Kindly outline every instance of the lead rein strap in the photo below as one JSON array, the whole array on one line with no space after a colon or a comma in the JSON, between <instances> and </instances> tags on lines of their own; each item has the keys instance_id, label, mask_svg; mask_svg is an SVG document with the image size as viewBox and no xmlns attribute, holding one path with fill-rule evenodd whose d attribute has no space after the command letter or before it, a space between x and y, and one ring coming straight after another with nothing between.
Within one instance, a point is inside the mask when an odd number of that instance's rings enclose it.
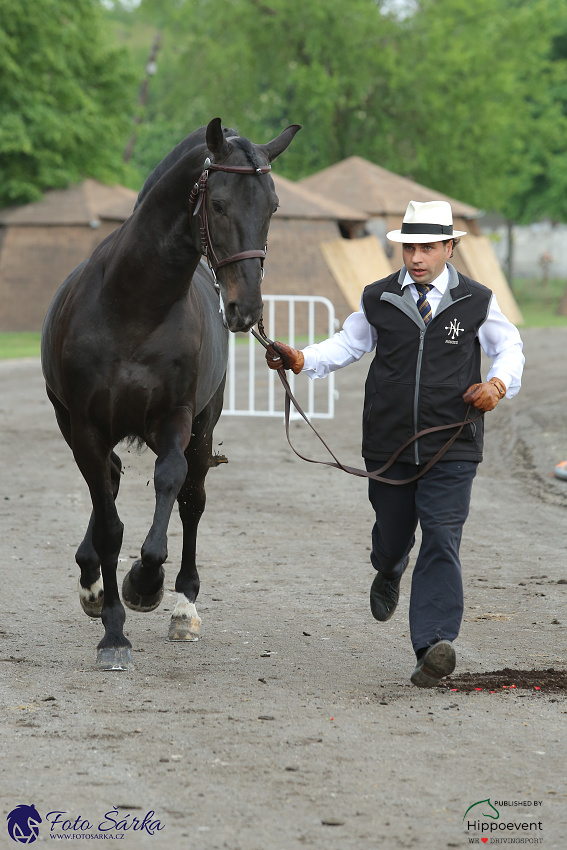
<instances>
[{"instance_id":1,"label":"lead rein strap","mask_svg":"<svg viewBox=\"0 0 567 850\"><path fill-rule=\"evenodd\" d=\"M277 372L285 392L285 409L284 407L286 437L291 448L298 457L306 462L325 465L342 470L348 474L396 486L412 483L427 473L442 457L459 436L465 426L481 418L482 414L470 419L468 418L471 406L467 406L464 421L424 429L411 437L399 448L381 468L372 472L348 466L341 463L327 444L311 423L292 393L283 365ZM429 434L457 428L456 432L426 464L423 469L410 478L399 480L384 478L381 474L387 471L407 447L420 438ZM291 402L296 409L334 460L334 462L317 460L306 457L297 451L291 442L290 433L290 420ZM266 349L271 343L263 331L263 326L259 321L258 325L261 335L252 328L251 333Z\"/></svg>"}]
</instances>

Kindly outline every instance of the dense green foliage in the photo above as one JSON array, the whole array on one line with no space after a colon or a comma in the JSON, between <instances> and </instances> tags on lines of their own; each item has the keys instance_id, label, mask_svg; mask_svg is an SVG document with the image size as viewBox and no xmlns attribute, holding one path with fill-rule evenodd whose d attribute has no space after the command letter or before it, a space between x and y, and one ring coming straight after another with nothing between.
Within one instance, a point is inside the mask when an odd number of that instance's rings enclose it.
<instances>
[{"instance_id":1,"label":"dense green foliage","mask_svg":"<svg viewBox=\"0 0 567 850\"><path fill-rule=\"evenodd\" d=\"M153 81L144 130L139 139L135 160L145 172L189 129L219 114L225 122L258 141L265 141L288 123L297 122L305 126L277 168L296 179L355 153L391 169L484 209L496 210L520 222L546 216L567 221L567 4L558 0L419 0L412 14L397 19L376 0L351 0L347 6L338 0L240 0L144 0L136 16L166 31L159 75Z\"/></svg>"},{"instance_id":2,"label":"dense green foliage","mask_svg":"<svg viewBox=\"0 0 567 850\"><path fill-rule=\"evenodd\" d=\"M0 9L0 204L32 198L45 188L63 185L84 175L126 180L121 154L133 129L132 117L139 119L129 184L137 189L154 166L184 135L216 116L258 142L266 142L290 122L305 125L277 166L279 171L296 180L354 153L485 210L495 210L520 223L546 217L567 222L567 3L558 0L414 0L407 15L394 14L401 4L386 0L233 0L142 0L141 5L95 0L4 0ZM151 78L147 103L136 103L145 63L157 30L164 34L156 75ZM128 75L129 61L138 68L135 86ZM103 18L114 27L110 39Z\"/></svg>"},{"instance_id":3,"label":"dense green foliage","mask_svg":"<svg viewBox=\"0 0 567 850\"><path fill-rule=\"evenodd\" d=\"M122 173L121 156L132 110L133 78L129 70L130 60L126 51L108 45L107 29L98 0L3 0L0 9L0 206L36 199L45 189L65 186L88 175L103 180L117 179Z\"/></svg>"}]
</instances>

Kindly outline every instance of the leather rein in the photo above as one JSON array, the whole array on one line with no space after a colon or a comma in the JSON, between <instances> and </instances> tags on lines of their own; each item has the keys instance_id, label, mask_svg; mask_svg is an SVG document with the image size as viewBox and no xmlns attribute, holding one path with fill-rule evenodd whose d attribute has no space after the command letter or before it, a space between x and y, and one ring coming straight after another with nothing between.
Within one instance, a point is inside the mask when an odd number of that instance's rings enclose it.
<instances>
[{"instance_id":1,"label":"leather rein","mask_svg":"<svg viewBox=\"0 0 567 850\"><path fill-rule=\"evenodd\" d=\"M390 458L383 466L372 472L344 465L339 460L312 424L293 395L283 366L276 371L285 391L285 427L287 440L294 453L301 459L308 462L333 467L355 476L370 479L391 485L398 486L414 482L427 473L443 456L459 436L465 426L481 418L481 414L469 420L468 416L472 405L467 406L464 421L447 425L436 426L421 430L405 442ZM416 475L402 480L391 479L383 477L383 473L389 469L405 449L418 439L429 434L444 431L452 429L457 429L453 435ZM334 462L317 460L306 457L297 451L291 442L290 433L290 422L291 402L302 417L331 456ZM251 332L256 339L267 349L272 343L265 333L262 319L258 323L258 333L252 327Z\"/></svg>"},{"instance_id":2,"label":"leather rein","mask_svg":"<svg viewBox=\"0 0 567 850\"><path fill-rule=\"evenodd\" d=\"M262 280L264 276L264 261L267 250L267 245L262 249L254 249L240 252L231 256L219 260L214 252L209 227L206 199L209 171L217 171L238 174L262 175L271 172L271 165L258 167L250 166L228 166L214 163L207 157L204 164L204 169L199 179L194 185L189 198L190 210L194 216L199 215L201 243L201 254L206 258L216 284L216 273L218 269L226 265L246 259L257 258L261 259Z\"/></svg>"}]
</instances>

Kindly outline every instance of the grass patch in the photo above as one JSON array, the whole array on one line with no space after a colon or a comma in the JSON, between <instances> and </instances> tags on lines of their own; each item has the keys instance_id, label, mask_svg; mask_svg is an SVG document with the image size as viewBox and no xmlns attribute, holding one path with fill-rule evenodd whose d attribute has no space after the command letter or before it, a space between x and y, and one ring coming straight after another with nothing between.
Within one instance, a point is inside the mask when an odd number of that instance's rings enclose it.
<instances>
[{"instance_id":1,"label":"grass patch","mask_svg":"<svg viewBox=\"0 0 567 850\"><path fill-rule=\"evenodd\" d=\"M19 333L0 333L0 359L9 359L31 357L39 357L40 353L40 344L41 334L38 332L23 332Z\"/></svg>"},{"instance_id":2,"label":"grass patch","mask_svg":"<svg viewBox=\"0 0 567 850\"><path fill-rule=\"evenodd\" d=\"M513 293L524 318L524 327L567 327L567 316L560 316L557 311L561 300L567 288L567 279L551 279L546 282L536 278L519 278L514 280ZM0 360L40 356L40 333L22 332L20 333L0 333ZM295 342L296 347L301 348L307 344L307 338L298 336ZM248 344L247 336L236 334L237 345ZM318 341L325 337L317 337Z\"/></svg>"},{"instance_id":3,"label":"grass patch","mask_svg":"<svg viewBox=\"0 0 567 850\"><path fill-rule=\"evenodd\" d=\"M539 278L523 278L514 280L513 293L524 318L524 327L554 327L567 326L567 316L558 315L559 305L567 288L567 279L552 279L545 281Z\"/></svg>"}]
</instances>

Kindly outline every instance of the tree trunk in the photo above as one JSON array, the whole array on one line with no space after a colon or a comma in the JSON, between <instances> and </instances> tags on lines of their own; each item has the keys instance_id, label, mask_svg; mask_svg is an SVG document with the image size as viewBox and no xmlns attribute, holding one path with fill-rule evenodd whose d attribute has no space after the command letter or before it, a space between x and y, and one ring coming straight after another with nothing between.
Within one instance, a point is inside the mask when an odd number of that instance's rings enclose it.
<instances>
[{"instance_id":1,"label":"tree trunk","mask_svg":"<svg viewBox=\"0 0 567 850\"><path fill-rule=\"evenodd\" d=\"M133 117L133 122L136 128L141 123L143 111L147 101L148 92L150 79L157 70L156 60L161 44L162 35L159 31L155 36L150 52L146 66L146 74L142 82L140 89L138 103L138 113ZM129 139L123 154L123 161L127 163L132 157L137 137L136 129L134 129Z\"/></svg>"},{"instance_id":2,"label":"tree trunk","mask_svg":"<svg viewBox=\"0 0 567 850\"><path fill-rule=\"evenodd\" d=\"M514 235L513 230L514 222L508 218L507 223L507 246L506 269L506 277L510 288L513 292L514 264Z\"/></svg>"}]
</instances>

